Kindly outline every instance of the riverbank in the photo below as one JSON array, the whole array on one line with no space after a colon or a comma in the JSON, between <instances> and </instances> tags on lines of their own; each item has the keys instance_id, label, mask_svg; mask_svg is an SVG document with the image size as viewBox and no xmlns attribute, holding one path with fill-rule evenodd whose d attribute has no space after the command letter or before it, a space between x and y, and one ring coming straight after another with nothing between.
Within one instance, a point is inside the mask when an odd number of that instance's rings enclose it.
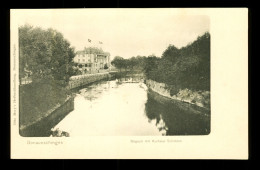
<instances>
[{"instance_id":1,"label":"riverbank","mask_svg":"<svg viewBox=\"0 0 260 170\"><path fill-rule=\"evenodd\" d=\"M47 113L53 108L53 109L64 103L68 98L71 94L70 91L58 86L57 84L51 81L48 82L44 81L43 82L35 83L35 82L28 84L20 86L19 87L19 126L21 127L29 125L29 124L38 120L46 116Z\"/></svg>"},{"instance_id":2,"label":"riverbank","mask_svg":"<svg viewBox=\"0 0 260 170\"><path fill-rule=\"evenodd\" d=\"M172 99L168 97L166 97L150 89L147 90L149 96L154 100L159 103L168 107L171 105L173 105L177 107L181 110L187 112L195 114L193 115L199 115L204 117L202 118L208 120L208 119L210 116L210 110L206 108L198 106L194 104L186 102L184 102L180 100Z\"/></svg>"},{"instance_id":3,"label":"riverbank","mask_svg":"<svg viewBox=\"0 0 260 170\"><path fill-rule=\"evenodd\" d=\"M48 82L38 84L34 83L29 84L20 86L20 102L19 127L20 135L25 137L34 136L50 136L50 132L51 128L61 121L66 115L74 109L74 98L71 90L80 87L109 78L114 77L115 73L108 74L110 73L103 73L91 74L75 76L71 77L67 87L65 88L60 88L55 84L51 84Z\"/></svg>"},{"instance_id":4,"label":"riverbank","mask_svg":"<svg viewBox=\"0 0 260 170\"><path fill-rule=\"evenodd\" d=\"M41 116L31 122L30 122L26 124L20 124L19 132L21 136L26 137L39 137L50 136L51 132L51 128L61 121L67 114L73 110L74 110L74 98L73 96L69 96L65 101L64 103L60 104L58 104L54 107L50 109L43 114L41 114Z\"/></svg>"},{"instance_id":5,"label":"riverbank","mask_svg":"<svg viewBox=\"0 0 260 170\"><path fill-rule=\"evenodd\" d=\"M148 96L147 94L148 99L145 105L146 114L150 121L156 120L157 126L159 130L166 131L166 135L208 135L210 132L210 127L211 121L210 110L189 103L171 99L167 97L161 95L155 92L150 89L147 90Z\"/></svg>"},{"instance_id":6,"label":"riverbank","mask_svg":"<svg viewBox=\"0 0 260 170\"><path fill-rule=\"evenodd\" d=\"M150 80L146 80L145 82L148 88L161 95L170 99L178 100L184 102L188 103L210 110L210 92L208 91L192 91L188 89L180 89L178 93L173 95L172 96L170 87L163 83L161 83L148 79Z\"/></svg>"}]
</instances>

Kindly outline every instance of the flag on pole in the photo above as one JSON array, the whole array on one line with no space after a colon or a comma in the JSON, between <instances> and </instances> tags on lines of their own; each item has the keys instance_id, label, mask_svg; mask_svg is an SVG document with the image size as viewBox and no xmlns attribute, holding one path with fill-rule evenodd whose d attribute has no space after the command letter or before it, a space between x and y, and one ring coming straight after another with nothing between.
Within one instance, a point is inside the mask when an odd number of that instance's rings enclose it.
<instances>
[{"instance_id":1,"label":"flag on pole","mask_svg":"<svg viewBox=\"0 0 260 170\"><path fill-rule=\"evenodd\" d=\"M89 42L91 43L91 40L89 38L88 41Z\"/></svg>"},{"instance_id":2,"label":"flag on pole","mask_svg":"<svg viewBox=\"0 0 260 170\"><path fill-rule=\"evenodd\" d=\"M103 44L103 42L99 41L99 44Z\"/></svg>"}]
</instances>

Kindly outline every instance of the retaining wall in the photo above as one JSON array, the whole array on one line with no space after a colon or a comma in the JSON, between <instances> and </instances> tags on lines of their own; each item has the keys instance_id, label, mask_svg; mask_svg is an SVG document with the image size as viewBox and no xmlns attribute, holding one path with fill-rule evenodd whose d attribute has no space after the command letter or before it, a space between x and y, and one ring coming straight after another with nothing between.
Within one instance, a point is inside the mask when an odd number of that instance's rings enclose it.
<instances>
[{"instance_id":1,"label":"retaining wall","mask_svg":"<svg viewBox=\"0 0 260 170\"><path fill-rule=\"evenodd\" d=\"M67 88L70 89L71 89L85 85L101 80L108 78L112 77L111 76L108 72L104 73L90 74L75 76L71 77Z\"/></svg>"},{"instance_id":2,"label":"retaining wall","mask_svg":"<svg viewBox=\"0 0 260 170\"><path fill-rule=\"evenodd\" d=\"M157 82L152 80L147 80L145 81L148 88L161 95L167 97L171 99L178 100L196 105L207 109L210 109L210 92L208 91L192 91L188 89L180 89L178 93L174 95L171 95L170 90L167 86L166 84Z\"/></svg>"},{"instance_id":3,"label":"retaining wall","mask_svg":"<svg viewBox=\"0 0 260 170\"><path fill-rule=\"evenodd\" d=\"M45 115L47 115L47 116L42 118L39 120L31 124L26 126L20 127L19 132L21 136L26 137L45 137L50 136L51 132L51 128L52 128L57 124L70 112L74 110L74 97L70 97L61 105L49 113Z\"/></svg>"}]
</instances>

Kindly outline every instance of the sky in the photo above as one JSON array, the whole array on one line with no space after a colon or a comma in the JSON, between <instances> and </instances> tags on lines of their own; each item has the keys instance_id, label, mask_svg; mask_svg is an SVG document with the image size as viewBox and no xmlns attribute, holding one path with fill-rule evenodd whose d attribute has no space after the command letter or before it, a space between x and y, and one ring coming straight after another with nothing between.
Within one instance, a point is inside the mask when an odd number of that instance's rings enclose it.
<instances>
[{"instance_id":1,"label":"sky","mask_svg":"<svg viewBox=\"0 0 260 170\"><path fill-rule=\"evenodd\" d=\"M124 58L128 58L139 55L143 56L154 55L160 57L166 48L171 44L179 48L185 46L189 43L193 42L199 35L203 35L207 31L209 31L210 23L208 16L202 15L189 15L182 11L177 12L172 9L99 9L49 10L37 9L39 10L17 10L14 16L17 21L19 26L26 24L42 27L43 29L52 28L62 33L65 39L67 39L76 51L82 50L86 47L93 46L100 47L105 51L110 53L111 57L120 56ZM90 38L91 43L87 42ZM99 44L100 40L103 44Z\"/></svg>"}]
</instances>

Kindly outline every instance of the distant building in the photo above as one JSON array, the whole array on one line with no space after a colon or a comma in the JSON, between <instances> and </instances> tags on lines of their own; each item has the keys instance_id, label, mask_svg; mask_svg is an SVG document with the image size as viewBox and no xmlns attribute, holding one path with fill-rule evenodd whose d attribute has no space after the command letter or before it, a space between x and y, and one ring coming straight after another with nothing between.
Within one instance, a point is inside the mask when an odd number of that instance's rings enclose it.
<instances>
[{"instance_id":1,"label":"distant building","mask_svg":"<svg viewBox=\"0 0 260 170\"><path fill-rule=\"evenodd\" d=\"M102 51L103 50L95 49L97 48L87 49L86 48L82 51L77 51L73 61L74 61L76 67L78 67L81 72L82 70L82 73L94 73L103 72L110 69L110 54Z\"/></svg>"}]
</instances>

